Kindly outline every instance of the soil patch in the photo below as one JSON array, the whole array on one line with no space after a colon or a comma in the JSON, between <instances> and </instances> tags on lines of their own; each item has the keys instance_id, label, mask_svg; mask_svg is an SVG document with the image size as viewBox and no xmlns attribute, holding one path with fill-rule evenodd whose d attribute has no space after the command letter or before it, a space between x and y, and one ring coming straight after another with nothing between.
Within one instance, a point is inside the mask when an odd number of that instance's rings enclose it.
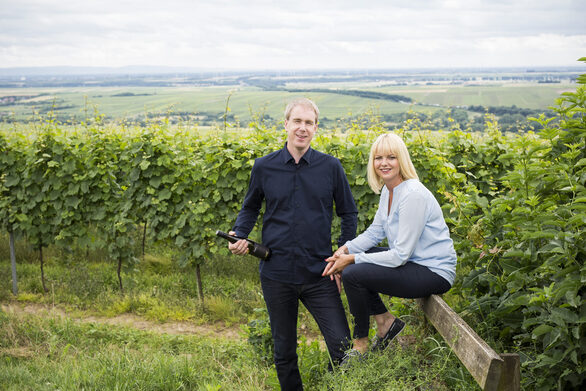
<instances>
[{"instance_id":1,"label":"soil patch","mask_svg":"<svg viewBox=\"0 0 586 391\"><path fill-rule=\"evenodd\" d=\"M151 321L134 314L123 314L112 317L105 317L93 316L81 317L73 315L58 307L35 304L11 304L1 304L3 311L10 313L21 314L31 314L39 316L67 318L77 321L87 323L95 323L129 327L162 334L185 335L196 335L214 338L237 339L243 340L245 337L238 325L228 327L221 324L214 324L198 325L188 322L165 322L163 323Z\"/></svg>"}]
</instances>

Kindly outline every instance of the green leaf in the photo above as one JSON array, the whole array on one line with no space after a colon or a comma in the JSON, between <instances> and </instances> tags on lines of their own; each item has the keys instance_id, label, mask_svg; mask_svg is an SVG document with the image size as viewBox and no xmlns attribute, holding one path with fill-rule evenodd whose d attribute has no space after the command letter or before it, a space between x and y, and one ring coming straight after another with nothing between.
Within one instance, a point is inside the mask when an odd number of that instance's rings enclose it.
<instances>
[{"instance_id":1,"label":"green leaf","mask_svg":"<svg viewBox=\"0 0 586 391\"><path fill-rule=\"evenodd\" d=\"M178 247L182 247L187 240L182 236L178 235L175 239L175 243Z\"/></svg>"},{"instance_id":2,"label":"green leaf","mask_svg":"<svg viewBox=\"0 0 586 391\"><path fill-rule=\"evenodd\" d=\"M510 249L503 254L503 257L523 257L525 254L524 250Z\"/></svg>"},{"instance_id":3,"label":"green leaf","mask_svg":"<svg viewBox=\"0 0 586 391\"><path fill-rule=\"evenodd\" d=\"M168 189L162 189L157 195L159 200L166 200L170 198L172 194L170 190Z\"/></svg>"},{"instance_id":4,"label":"green leaf","mask_svg":"<svg viewBox=\"0 0 586 391\"><path fill-rule=\"evenodd\" d=\"M141 170L147 170L150 165L150 162L148 160L144 160L140 163L139 167L140 165Z\"/></svg>"},{"instance_id":5,"label":"green leaf","mask_svg":"<svg viewBox=\"0 0 586 391\"><path fill-rule=\"evenodd\" d=\"M576 308L580 305L582 300L580 296L578 296L576 291L567 291L565 295L565 299L567 300L568 304L575 308Z\"/></svg>"},{"instance_id":6,"label":"green leaf","mask_svg":"<svg viewBox=\"0 0 586 391\"><path fill-rule=\"evenodd\" d=\"M5 184L7 187L11 187L15 186L20 182L20 178L19 177L15 175L10 174L6 176Z\"/></svg>"},{"instance_id":7,"label":"green leaf","mask_svg":"<svg viewBox=\"0 0 586 391\"><path fill-rule=\"evenodd\" d=\"M153 187L154 188L158 188L161 183L161 177L152 177L149 181L149 185Z\"/></svg>"},{"instance_id":8,"label":"green leaf","mask_svg":"<svg viewBox=\"0 0 586 391\"><path fill-rule=\"evenodd\" d=\"M533 330L532 335L535 338L547 333L551 332L554 328L552 326L544 324L542 324Z\"/></svg>"},{"instance_id":9,"label":"green leaf","mask_svg":"<svg viewBox=\"0 0 586 391\"><path fill-rule=\"evenodd\" d=\"M66 198L65 205L68 207L72 208L77 209L77 208L81 201L81 199L77 197L73 196L70 196Z\"/></svg>"},{"instance_id":10,"label":"green leaf","mask_svg":"<svg viewBox=\"0 0 586 391\"><path fill-rule=\"evenodd\" d=\"M552 308L551 312L552 314L552 318L555 322L555 319L560 319L564 321L566 323L577 323L579 320L579 316L578 314L573 312L567 308L555 307L557 308Z\"/></svg>"}]
</instances>

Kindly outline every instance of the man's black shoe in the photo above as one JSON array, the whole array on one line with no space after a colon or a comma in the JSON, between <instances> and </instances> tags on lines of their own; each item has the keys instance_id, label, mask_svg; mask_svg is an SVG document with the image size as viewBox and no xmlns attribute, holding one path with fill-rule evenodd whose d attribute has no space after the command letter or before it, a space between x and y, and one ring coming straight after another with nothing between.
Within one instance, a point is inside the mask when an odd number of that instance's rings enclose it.
<instances>
[{"instance_id":1,"label":"man's black shoe","mask_svg":"<svg viewBox=\"0 0 586 391\"><path fill-rule=\"evenodd\" d=\"M364 354L355 349L351 349L347 351L346 351L339 365L340 369L346 369L350 366L357 362L362 361L364 358Z\"/></svg>"}]
</instances>

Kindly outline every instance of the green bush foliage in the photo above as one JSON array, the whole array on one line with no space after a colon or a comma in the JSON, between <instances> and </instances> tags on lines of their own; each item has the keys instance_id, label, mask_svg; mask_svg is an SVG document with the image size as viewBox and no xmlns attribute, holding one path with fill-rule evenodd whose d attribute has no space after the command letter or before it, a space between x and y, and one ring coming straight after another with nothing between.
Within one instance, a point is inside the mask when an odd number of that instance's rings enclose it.
<instances>
[{"instance_id":1,"label":"green bush foliage","mask_svg":"<svg viewBox=\"0 0 586 391\"><path fill-rule=\"evenodd\" d=\"M467 303L467 311L472 314L481 314L487 330L505 349L522 353L527 385L542 390L579 388L584 381L586 348L583 342L586 307L584 284L586 273L584 262L586 258L586 156L585 152L586 124L586 87L580 85L575 93L565 93L558 101L556 121L535 118L544 127L537 136L530 135L513 139L509 151L500 155L497 160L513 167L501 176L501 190L488 204L480 205L482 211L474 225L465 224L463 219L461 226L475 234L468 252L461 251L460 263L470 272L461 275L461 294Z\"/></svg>"}]
</instances>

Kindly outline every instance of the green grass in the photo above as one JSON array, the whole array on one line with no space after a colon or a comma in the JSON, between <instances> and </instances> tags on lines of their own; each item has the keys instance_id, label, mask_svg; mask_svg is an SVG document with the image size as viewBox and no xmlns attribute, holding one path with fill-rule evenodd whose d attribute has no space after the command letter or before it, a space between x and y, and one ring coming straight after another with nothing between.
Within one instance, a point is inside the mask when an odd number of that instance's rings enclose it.
<instances>
[{"instance_id":1,"label":"green grass","mask_svg":"<svg viewBox=\"0 0 586 391\"><path fill-rule=\"evenodd\" d=\"M17 264L19 300L43 304L58 304L69 310L96 315L114 316L124 313L133 313L151 320L163 321L172 320L191 320L198 323L215 322L219 321L230 324L247 322L253 309L263 305L258 279L257 266L252 258L234 257L219 258L201 265L206 306L202 307L198 301L194 267L180 268L173 259L175 255L172 251L165 249L146 255L144 261L123 270L124 295L119 290L115 262L106 260L101 252L88 252L78 252L68 253L51 246L44 251L46 283L49 293L43 294L37 253L28 248L23 242L17 241L16 253L19 259ZM6 236L0 236L0 259L6 260L0 263L0 278L5 281L12 281ZM12 283L0 285L0 300L10 299ZM234 267L239 267L239 277L226 272Z\"/></svg>"},{"instance_id":2,"label":"green grass","mask_svg":"<svg viewBox=\"0 0 586 391\"><path fill-rule=\"evenodd\" d=\"M0 382L5 390L205 390L270 390L270 368L260 364L251 349L245 342L204 338L191 335L167 335L141 331L126 327L101 325L96 323L78 323L68 319L35 317L30 315L22 316L0 312Z\"/></svg>"},{"instance_id":3,"label":"green grass","mask_svg":"<svg viewBox=\"0 0 586 391\"><path fill-rule=\"evenodd\" d=\"M247 342L247 324L254 319L266 321L266 311L254 311L265 306L261 295L256 261L251 257L224 256L204 263L202 273L206 304L202 307L197 298L193 268L182 269L176 265L174 249L161 245L149 247L145 260L124 271L125 294L119 292L115 263L107 261L101 251L87 252L65 251L54 246L45 250L45 272L49 293L43 294L36 254L22 240L17 242L19 296L13 297L6 235L0 237L0 302L6 309L0 311L0 384L7 390L278 390L275 367L262 356L255 345ZM423 314L412 300L384 298L392 311L406 320L408 325L398 344L384 355L374 356L344 372L329 373L326 369L329 360L316 324L305 308L300 306L299 327L302 331L298 350L300 370L307 390L398 390L411 389L462 390L477 389L474 381L442 341L424 321ZM174 322L185 322L212 330L228 326L239 332L240 337L212 338L186 333L177 335L158 332ZM108 319L129 313L151 323L151 332L130 327L126 323L106 324L96 319ZM27 313L26 308L40 305L59 310ZM26 310L11 312L15 306Z\"/></svg>"},{"instance_id":4,"label":"green grass","mask_svg":"<svg viewBox=\"0 0 586 391\"><path fill-rule=\"evenodd\" d=\"M170 335L138 330L128 327L76 322L66 318L23 315L0 311L0 384L7 390L189 390L278 390L275 370L272 366L260 360L249 345L244 341L206 338L193 335ZM331 372L326 371L327 357L317 342L309 343L302 341L299 350L299 363L306 390L402 390L409 389L464 390L474 389L469 376L457 364L447 348L430 337L416 345L395 345L382 355L370 356L367 360L351 366L348 370Z\"/></svg>"}]
</instances>

